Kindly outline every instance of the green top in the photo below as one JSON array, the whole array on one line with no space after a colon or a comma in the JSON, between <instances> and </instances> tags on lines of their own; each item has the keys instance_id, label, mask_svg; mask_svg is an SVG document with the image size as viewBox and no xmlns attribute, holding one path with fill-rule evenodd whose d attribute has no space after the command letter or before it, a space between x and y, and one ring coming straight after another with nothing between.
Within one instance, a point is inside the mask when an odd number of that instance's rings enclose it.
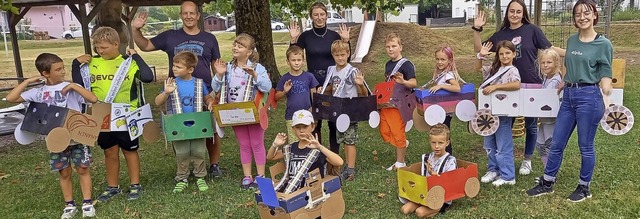
<instances>
[{"instance_id":1,"label":"green top","mask_svg":"<svg viewBox=\"0 0 640 219\"><path fill-rule=\"evenodd\" d=\"M97 96L99 101L104 101L108 92L111 87L113 78L121 63L123 63L126 58L122 56L119 56L109 61L101 57L92 57L89 68L91 76L91 84L92 92ZM137 62L132 61L125 78L113 101L115 103L124 103L131 104L133 108L137 108L138 104L137 95L132 95L132 90L135 85L135 75L138 70Z\"/></svg>"},{"instance_id":2,"label":"green top","mask_svg":"<svg viewBox=\"0 0 640 219\"><path fill-rule=\"evenodd\" d=\"M579 34L573 34L567 41L566 55L565 58L566 72L565 81L571 83L590 83L592 84L599 83L600 79L605 77L612 78L612 56L613 50L611 42L605 37L601 35L598 35L595 40L586 43L579 40Z\"/></svg>"}]
</instances>

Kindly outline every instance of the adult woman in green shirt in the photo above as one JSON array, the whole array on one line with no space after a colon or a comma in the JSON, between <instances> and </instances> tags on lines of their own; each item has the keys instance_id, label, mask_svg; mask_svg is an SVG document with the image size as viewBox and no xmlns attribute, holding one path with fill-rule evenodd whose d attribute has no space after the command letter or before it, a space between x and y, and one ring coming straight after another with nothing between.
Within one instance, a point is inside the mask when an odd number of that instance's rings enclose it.
<instances>
[{"instance_id":1,"label":"adult woman in green shirt","mask_svg":"<svg viewBox=\"0 0 640 219\"><path fill-rule=\"evenodd\" d=\"M611 42L605 37L595 32L594 27L599 17L596 5L593 0L578 0L573 8L574 24L580 31L568 39L565 57L566 72L563 98L558 114L547 165L544 174L539 180L539 184L526 192L530 196L537 196L552 193L556 176L562 161L564 152L569 138L576 126L578 130L578 144L582 159L579 182L575 191L569 195L568 200L574 202L579 202L591 197L589 186L595 165L595 157L594 140L598 125L604 114L604 105L601 91L607 95L611 92L612 62L612 55L613 51Z\"/></svg>"}]
</instances>

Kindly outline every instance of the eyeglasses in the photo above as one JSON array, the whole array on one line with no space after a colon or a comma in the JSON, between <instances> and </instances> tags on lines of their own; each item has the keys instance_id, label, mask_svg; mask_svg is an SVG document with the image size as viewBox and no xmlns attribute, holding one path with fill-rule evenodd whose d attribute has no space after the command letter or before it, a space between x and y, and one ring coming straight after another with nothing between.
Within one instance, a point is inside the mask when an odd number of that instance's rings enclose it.
<instances>
[{"instance_id":1,"label":"eyeglasses","mask_svg":"<svg viewBox=\"0 0 640 219\"><path fill-rule=\"evenodd\" d=\"M592 12L590 11L584 11L586 12L578 13L574 13L574 17L577 18L581 18L582 16L586 17L590 17L592 14Z\"/></svg>"}]
</instances>

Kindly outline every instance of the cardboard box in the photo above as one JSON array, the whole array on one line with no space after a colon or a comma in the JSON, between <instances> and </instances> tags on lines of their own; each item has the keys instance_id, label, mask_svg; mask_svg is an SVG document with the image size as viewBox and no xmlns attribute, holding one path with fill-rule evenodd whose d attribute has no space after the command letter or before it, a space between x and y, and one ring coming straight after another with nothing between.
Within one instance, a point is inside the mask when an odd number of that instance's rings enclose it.
<instances>
[{"instance_id":1,"label":"cardboard box","mask_svg":"<svg viewBox=\"0 0 640 219\"><path fill-rule=\"evenodd\" d=\"M335 122L340 115L344 114L348 115L351 122L368 121L370 113L377 110L377 103L376 96L373 95L365 97L341 98L315 93L313 95L312 112L315 119L320 119Z\"/></svg>"},{"instance_id":2,"label":"cardboard box","mask_svg":"<svg viewBox=\"0 0 640 219\"><path fill-rule=\"evenodd\" d=\"M625 81L626 61L625 59L613 59L612 68L612 87L615 88L623 89L624 87Z\"/></svg>"},{"instance_id":3,"label":"cardboard box","mask_svg":"<svg viewBox=\"0 0 640 219\"><path fill-rule=\"evenodd\" d=\"M62 107L41 103L31 102L28 107L20 130L47 135L46 142L49 149L53 152L61 152L68 146L71 140L85 145L94 146L100 131L100 120L93 116L88 114L84 114L77 111Z\"/></svg>"},{"instance_id":4,"label":"cardboard box","mask_svg":"<svg viewBox=\"0 0 640 219\"><path fill-rule=\"evenodd\" d=\"M383 82L376 85L374 89L374 94L377 100L377 108L396 108L399 110L403 120L405 123L413 119L412 115L413 111L416 107L418 105L414 94L412 89L408 89L403 85L399 85L394 81L387 82Z\"/></svg>"},{"instance_id":5,"label":"cardboard box","mask_svg":"<svg viewBox=\"0 0 640 219\"><path fill-rule=\"evenodd\" d=\"M461 88L461 92L457 93L446 91L448 90L441 89L432 94L428 89L416 89L415 93L418 103L422 111L423 111L430 106L435 104L439 105L443 107L446 113L454 113L457 103L463 100L470 100L475 102L476 95L475 94L476 90L474 84L464 84Z\"/></svg>"},{"instance_id":6,"label":"cardboard box","mask_svg":"<svg viewBox=\"0 0 640 219\"><path fill-rule=\"evenodd\" d=\"M101 128L100 132L123 131L128 131L127 127L126 116L128 114L132 111L130 104L116 103L93 103L88 109L88 113L99 118L102 122Z\"/></svg>"},{"instance_id":7,"label":"cardboard box","mask_svg":"<svg viewBox=\"0 0 640 219\"><path fill-rule=\"evenodd\" d=\"M256 106L255 102L238 102L234 103L229 103L217 105L213 106L213 112L214 116L218 123L219 127L225 127L243 125L260 123L259 111Z\"/></svg>"},{"instance_id":8,"label":"cardboard box","mask_svg":"<svg viewBox=\"0 0 640 219\"><path fill-rule=\"evenodd\" d=\"M457 169L443 173L439 176L431 176L425 177L420 174L422 162L412 164L412 165L398 169L397 174L399 196L411 201L428 207L432 209L440 209L445 202L461 198L465 196L474 197L478 194L480 186L478 178L478 173L477 164L462 160L457 159Z\"/></svg>"},{"instance_id":9,"label":"cardboard box","mask_svg":"<svg viewBox=\"0 0 640 219\"><path fill-rule=\"evenodd\" d=\"M317 169L310 172L305 183L305 186L290 194L279 193L274 190L274 185L279 181L274 177L284 172L285 167L284 163L279 163L269 168L273 179L266 179L262 178L258 179L259 191L255 193L259 214L262 219L283 219L306 218L315 218L319 217L331 219L338 219L343 217L345 210L345 204L342 194L340 181L338 177L332 176L321 177Z\"/></svg>"},{"instance_id":10,"label":"cardboard box","mask_svg":"<svg viewBox=\"0 0 640 219\"><path fill-rule=\"evenodd\" d=\"M478 109L489 109L493 115L516 117L520 116L529 117L534 117L553 118L557 117L558 112L560 105L560 98L556 89L530 89L522 88L515 91L495 91L488 95L482 94L481 90L478 90Z\"/></svg>"},{"instance_id":11,"label":"cardboard box","mask_svg":"<svg viewBox=\"0 0 640 219\"><path fill-rule=\"evenodd\" d=\"M163 115L163 131L167 141L188 140L193 139L208 138L212 137L214 133L214 129L211 116L211 112L206 111L204 112L198 112L167 115Z\"/></svg>"}]
</instances>

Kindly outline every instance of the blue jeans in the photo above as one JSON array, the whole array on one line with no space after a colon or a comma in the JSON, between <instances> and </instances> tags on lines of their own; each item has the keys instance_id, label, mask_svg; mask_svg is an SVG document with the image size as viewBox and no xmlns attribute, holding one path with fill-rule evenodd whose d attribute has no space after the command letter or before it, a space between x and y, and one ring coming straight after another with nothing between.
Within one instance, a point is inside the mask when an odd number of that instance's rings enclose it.
<instances>
[{"instance_id":1,"label":"blue jeans","mask_svg":"<svg viewBox=\"0 0 640 219\"><path fill-rule=\"evenodd\" d=\"M525 144L524 157L526 160L530 160L534 152L536 144L537 136L537 129L538 131L537 123L538 119L535 117L525 117L525 127L526 131L525 140Z\"/></svg>"},{"instance_id":2,"label":"blue jeans","mask_svg":"<svg viewBox=\"0 0 640 219\"><path fill-rule=\"evenodd\" d=\"M561 104L556 121L556 125L554 130L546 168L544 178L549 181L554 181L562 162L564 150L571 135L577 125L578 139L578 144L581 155L580 184L588 185L592 178L594 168L596 159L594 145L594 140L598 125L604 114L604 105L599 86L594 86L574 87L568 87L564 88L563 102Z\"/></svg>"},{"instance_id":3,"label":"blue jeans","mask_svg":"<svg viewBox=\"0 0 640 219\"><path fill-rule=\"evenodd\" d=\"M499 126L497 130L494 134L484 138L484 149L486 150L488 157L488 171L497 172L503 180L515 180L515 170L513 149L514 147L512 136L512 122L513 118L504 116L500 116L499 119Z\"/></svg>"}]
</instances>

